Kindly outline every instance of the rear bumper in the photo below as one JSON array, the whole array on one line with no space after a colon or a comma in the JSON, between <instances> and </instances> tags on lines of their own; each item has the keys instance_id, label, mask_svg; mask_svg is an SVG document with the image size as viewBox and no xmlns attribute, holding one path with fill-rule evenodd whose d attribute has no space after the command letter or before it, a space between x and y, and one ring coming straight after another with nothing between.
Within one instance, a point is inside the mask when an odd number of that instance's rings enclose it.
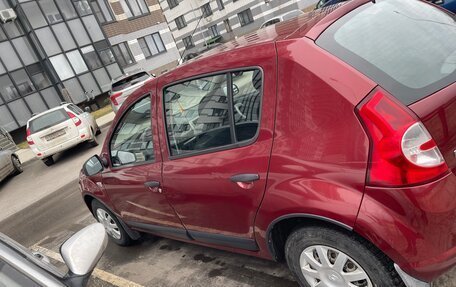
<instances>
[{"instance_id":1,"label":"rear bumper","mask_svg":"<svg viewBox=\"0 0 456 287\"><path fill-rule=\"evenodd\" d=\"M400 276L403 281L407 287L431 287L431 284L426 282L421 281L411 276L406 273L396 264L394 264L395 269Z\"/></svg>"},{"instance_id":2,"label":"rear bumper","mask_svg":"<svg viewBox=\"0 0 456 287\"><path fill-rule=\"evenodd\" d=\"M79 129L79 135L67 141L52 147L39 149L36 147L31 147L31 148L35 155L38 159L43 159L73 147L83 142L90 140L92 140L92 136L91 133L88 128L81 128L83 129Z\"/></svg>"},{"instance_id":3,"label":"rear bumper","mask_svg":"<svg viewBox=\"0 0 456 287\"><path fill-rule=\"evenodd\" d=\"M450 173L442 178L426 185L406 188L379 188L367 187L355 227L356 231L374 244L392 259L404 274L421 282L430 282L456 265L456 174Z\"/></svg>"}]
</instances>

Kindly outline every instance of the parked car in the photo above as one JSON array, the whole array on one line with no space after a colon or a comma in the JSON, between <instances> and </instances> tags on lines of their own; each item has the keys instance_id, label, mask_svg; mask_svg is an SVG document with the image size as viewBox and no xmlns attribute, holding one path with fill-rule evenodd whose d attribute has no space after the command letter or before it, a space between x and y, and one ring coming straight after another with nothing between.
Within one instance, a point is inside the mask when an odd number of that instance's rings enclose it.
<instances>
[{"instance_id":1,"label":"parked car","mask_svg":"<svg viewBox=\"0 0 456 287\"><path fill-rule=\"evenodd\" d=\"M71 103L62 103L62 105L33 116L27 122L26 129L27 141L30 148L38 158L42 160L47 166L51 166L54 162L53 155L73 147L84 142L89 142L91 146L98 146L98 142L96 136L101 133L100 129L97 124L93 116L87 111L83 111L77 106Z\"/></svg>"},{"instance_id":2,"label":"parked car","mask_svg":"<svg viewBox=\"0 0 456 287\"><path fill-rule=\"evenodd\" d=\"M297 17L303 14L305 14L300 10L293 10L275 17L267 21L260 26L260 29L276 24L280 22L289 20Z\"/></svg>"},{"instance_id":3,"label":"parked car","mask_svg":"<svg viewBox=\"0 0 456 287\"><path fill-rule=\"evenodd\" d=\"M4 148L0 147L0 182L4 180L6 178L11 175L17 175L21 173L23 171L21 163L18 156L12 151Z\"/></svg>"},{"instance_id":4,"label":"parked car","mask_svg":"<svg viewBox=\"0 0 456 287\"><path fill-rule=\"evenodd\" d=\"M456 264L456 40L455 19L440 8L422 1L404 0L386 0L380 1L352 0L330 10L317 10L295 21L278 24L267 33L258 32L242 37L149 82L132 94L119 111L107 136L100 156L94 156L84 165L79 182L85 202L96 218L103 223L113 241L121 245L127 245L140 237L142 232L273 260L285 260L301 286L425 286Z\"/></svg>"},{"instance_id":5,"label":"parked car","mask_svg":"<svg viewBox=\"0 0 456 287\"><path fill-rule=\"evenodd\" d=\"M141 86L146 82L155 76L148 73L144 71L139 71L127 74L126 74L117 79L113 80L111 87L110 98L111 105L115 113L118 111L122 104L135 90Z\"/></svg>"},{"instance_id":6,"label":"parked car","mask_svg":"<svg viewBox=\"0 0 456 287\"><path fill-rule=\"evenodd\" d=\"M103 226L99 223L95 223L84 228L67 240L61 247L60 252L69 270L67 274L62 273L61 271L51 264L49 258L42 254L29 250L5 235L0 233L0 285L11 287L30 287L35 286L58 287L81 287L86 286L93 270L101 257L107 245L108 238Z\"/></svg>"}]
</instances>

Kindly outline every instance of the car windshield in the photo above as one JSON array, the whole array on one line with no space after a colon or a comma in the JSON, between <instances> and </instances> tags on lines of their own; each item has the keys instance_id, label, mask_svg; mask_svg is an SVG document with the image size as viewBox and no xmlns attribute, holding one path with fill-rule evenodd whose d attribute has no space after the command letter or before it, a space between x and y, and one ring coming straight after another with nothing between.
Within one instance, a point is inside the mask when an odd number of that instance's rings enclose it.
<instances>
[{"instance_id":1,"label":"car windshield","mask_svg":"<svg viewBox=\"0 0 456 287\"><path fill-rule=\"evenodd\" d=\"M29 124L29 128L31 133L35 133L58 124L65 121L69 119L69 115L67 114L63 108L61 108L42 115L32 120Z\"/></svg>"},{"instance_id":2,"label":"car windshield","mask_svg":"<svg viewBox=\"0 0 456 287\"><path fill-rule=\"evenodd\" d=\"M124 78L116 82L112 85L112 91L115 92L123 90L140 82L147 80L150 76L148 73L144 72L140 72L140 73L135 74Z\"/></svg>"},{"instance_id":3,"label":"car windshield","mask_svg":"<svg viewBox=\"0 0 456 287\"><path fill-rule=\"evenodd\" d=\"M447 86L456 81L456 25L454 16L423 2L410 0L386 0L375 4L371 3L365 5L346 15L329 28L318 38L316 43L366 75L379 84L399 99L404 104L411 104Z\"/></svg>"}]
</instances>

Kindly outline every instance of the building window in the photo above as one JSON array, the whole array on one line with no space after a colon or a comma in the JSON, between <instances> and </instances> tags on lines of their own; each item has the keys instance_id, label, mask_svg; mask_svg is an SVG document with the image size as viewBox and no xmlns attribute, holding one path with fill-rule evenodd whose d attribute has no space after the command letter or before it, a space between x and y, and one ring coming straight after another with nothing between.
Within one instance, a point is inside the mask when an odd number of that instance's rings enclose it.
<instances>
[{"instance_id":1,"label":"building window","mask_svg":"<svg viewBox=\"0 0 456 287\"><path fill-rule=\"evenodd\" d=\"M6 33L11 39L22 35L24 34L23 30L20 24L19 25L19 21L12 21L14 22L4 23L3 25L3 29L4 27ZM0 41L2 37L3 36L0 36ZM4 35L1 31L0 34L2 34ZM5 37L4 40L6 39Z\"/></svg>"},{"instance_id":2,"label":"building window","mask_svg":"<svg viewBox=\"0 0 456 287\"><path fill-rule=\"evenodd\" d=\"M158 54L166 51L166 49L159 33L155 33L139 39L138 40L138 41L145 57L148 58Z\"/></svg>"},{"instance_id":3,"label":"building window","mask_svg":"<svg viewBox=\"0 0 456 287\"><path fill-rule=\"evenodd\" d=\"M148 7L145 2L145 0L120 0L121 5L125 13L128 18L141 16L141 15L150 13L149 12Z\"/></svg>"},{"instance_id":4,"label":"building window","mask_svg":"<svg viewBox=\"0 0 456 287\"><path fill-rule=\"evenodd\" d=\"M113 21L112 11L111 10L110 5L105 1L107 0L92 0L91 2L93 11L100 23L102 24Z\"/></svg>"},{"instance_id":5,"label":"building window","mask_svg":"<svg viewBox=\"0 0 456 287\"><path fill-rule=\"evenodd\" d=\"M68 59L76 74L80 74L87 71L88 69L86 64L85 64L83 59L79 51L77 50L76 50L66 53Z\"/></svg>"},{"instance_id":6,"label":"building window","mask_svg":"<svg viewBox=\"0 0 456 287\"><path fill-rule=\"evenodd\" d=\"M218 7L219 10L221 10L225 9L223 2L223 0L216 0Z\"/></svg>"},{"instance_id":7,"label":"building window","mask_svg":"<svg viewBox=\"0 0 456 287\"><path fill-rule=\"evenodd\" d=\"M35 86L40 90L48 87L51 85L51 81L49 80L48 76L43 69L42 65L39 63L37 63L26 67L27 70Z\"/></svg>"},{"instance_id":8,"label":"building window","mask_svg":"<svg viewBox=\"0 0 456 287\"><path fill-rule=\"evenodd\" d=\"M202 12L203 16L204 17L208 17L212 15L212 13L213 15L212 10L210 6L210 3L207 3L202 6L201 7Z\"/></svg>"},{"instance_id":9,"label":"building window","mask_svg":"<svg viewBox=\"0 0 456 287\"><path fill-rule=\"evenodd\" d=\"M175 21L176 25L179 30L187 26L187 24L183 15L180 16L175 19Z\"/></svg>"},{"instance_id":10,"label":"building window","mask_svg":"<svg viewBox=\"0 0 456 287\"><path fill-rule=\"evenodd\" d=\"M2 75L4 76L0 76L0 92L3 98L6 102L13 100L19 97L19 94L16 88L13 84L8 75Z\"/></svg>"},{"instance_id":11,"label":"building window","mask_svg":"<svg viewBox=\"0 0 456 287\"><path fill-rule=\"evenodd\" d=\"M60 1L56 1L56 2L59 7L61 12L66 20L68 20L77 17L77 14L71 2L71 0L58 0Z\"/></svg>"},{"instance_id":12,"label":"building window","mask_svg":"<svg viewBox=\"0 0 456 287\"><path fill-rule=\"evenodd\" d=\"M177 0L167 0L169 8L171 9L179 5L179 1Z\"/></svg>"},{"instance_id":13,"label":"building window","mask_svg":"<svg viewBox=\"0 0 456 287\"><path fill-rule=\"evenodd\" d=\"M57 73L59 77L62 81L72 77L74 76L74 73L70 65L67 60L63 54L62 54L49 58L51 62L54 69Z\"/></svg>"},{"instance_id":14,"label":"building window","mask_svg":"<svg viewBox=\"0 0 456 287\"><path fill-rule=\"evenodd\" d=\"M125 67L135 63L135 62L131 53L128 47L127 43L124 42L117 45L112 46L112 49L117 60L120 66Z\"/></svg>"},{"instance_id":15,"label":"building window","mask_svg":"<svg viewBox=\"0 0 456 287\"><path fill-rule=\"evenodd\" d=\"M252 13L250 9L248 9L243 11L239 13L238 12L238 16L241 26L245 26L249 24L254 22Z\"/></svg>"},{"instance_id":16,"label":"building window","mask_svg":"<svg viewBox=\"0 0 456 287\"><path fill-rule=\"evenodd\" d=\"M35 88L32 82L24 69L21 69L10 74L21 96L25 96L35 91Z\"/></svg>"},{"instance_id":17,"label":"building window","mask_svg":"<svg viewBox=\"0 0 456 287\"><path fill-rule=\"evenodd\" d=\"M88 0L77 0L79 1L74 1L74 4L80 16L84 16L87 15L92 14L92 11L90 6L88 2Z\"/></svg>"},{"instance_id":18,"label":"building window","mask_svg":"<svg viewBox=\"0 0 456 287\"><path fill-rule=\"evenodd\" d=\"M63 19L56 6L53 0L40 0L39 3L42 9L47 20L50 24L56 23L62 21Z\"/></svg>"},{"instance_id":19,"label":"building window","mask_svg":"<svg viewBox=\"0 0 456 287\"><path fill-rule=\"evenodd\" d=\"M107 65L111 64L115 62L115 59L113 54L106 40L104 40L94 43L95 50L98 52L99 57L100 57L103 64L103 65Z\"/></svg>"},{"instance_id":20,"label":"building window","mask_svg":"<svg viewBox=\"0 0 456 287\"><path fill-rule=\"evenodd\" d=\"M230 23L229 19L226 19L222 22L224 22L225 28L227 33L229 33L233 31L231 26Z\"/></svg>"},{"instance_id":21,"label":"building window","mask_svg":"<svg viewBox=\"0 0 456 287\"><path fill-rule=\"evenodd\" d=\"M194 47L194 45L193 40L191 35L186 37L185 38L184 36L183 41L185 48L188 48L186 49Z\"/></svg>"},{"instance_id":22,"label":"building window","mask_svg":"<svg viewBox=\"0 0 456 287\"><path fill-rule=\"evenodd\" d=\"M86 62L91 70L93 70L102 67L103 65L96 52L95 51L94 47L91 45L81 48L81 51Z\"/></svg>"},{"instance_id":23,"label":"building window","mask_svg":"<svg viewBox=\"0 0 456 287\"><path fill-rule=\"evenodd\" d=\"M211 37L214 37L219 36L219 32L217 26L218 25L212 25L214 26L210 26L209 29L209 33Z\"/></svg>"}]
</instances>

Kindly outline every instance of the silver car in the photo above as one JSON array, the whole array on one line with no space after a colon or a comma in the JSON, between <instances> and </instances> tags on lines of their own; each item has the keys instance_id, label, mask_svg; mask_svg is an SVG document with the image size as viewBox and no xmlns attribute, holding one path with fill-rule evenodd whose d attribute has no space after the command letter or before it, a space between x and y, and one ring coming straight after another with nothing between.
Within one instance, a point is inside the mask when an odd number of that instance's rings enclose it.
<instances>
[{"instance_id":1,"label":"silver car","mask_svg":"<svg viewBox=\"0 0 456 287\"><path fill-rule=\"evenodd\" d=\"M16 175L22 173L23 169L20 161L18 157L15 153L10 150L4 149L0 146L0 182L4 180L6 178L11 175Z\"/></svg>"}]
</instances>

